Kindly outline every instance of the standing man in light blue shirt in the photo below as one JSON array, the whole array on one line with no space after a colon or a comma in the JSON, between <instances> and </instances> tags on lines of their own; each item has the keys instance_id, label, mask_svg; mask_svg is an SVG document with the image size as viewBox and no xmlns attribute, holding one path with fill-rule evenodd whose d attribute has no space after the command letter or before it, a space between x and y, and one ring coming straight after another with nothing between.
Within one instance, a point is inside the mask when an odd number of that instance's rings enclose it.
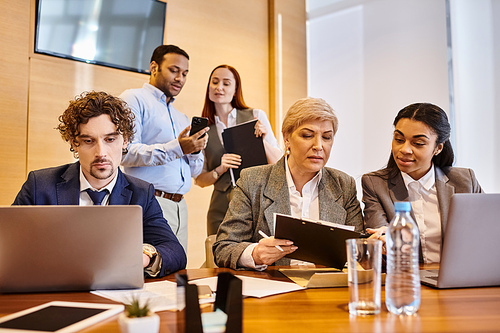
<instances>
[{"instance_id":1,"label":"standing man in light blue shirt","mask_svg":"<svg viewBox=\"0 0 500 333\"><path fill-rule=\"evenodd\" d=\"M135 115L135 137L128 147L129 153L122 159L122 164L126 173L151 183L156 187L155 195L162 209L163 214L185 250L187 250L188 228L188 216L187 205L183 196L191 189L191 177L196 177L201 173L204 162L204 156L198 152L205 148L208 140L208 134L202 137L209 129L208 127L190 136L190 121L188 117L176 109L172 104L175 98L181 91L185 83L189 69L189 56L185 51L174 45L161 45L155 49L151 58L149 83L145 83L142 88L125 90L120 96L129 106Z\"/></svg>"}]
</instances>

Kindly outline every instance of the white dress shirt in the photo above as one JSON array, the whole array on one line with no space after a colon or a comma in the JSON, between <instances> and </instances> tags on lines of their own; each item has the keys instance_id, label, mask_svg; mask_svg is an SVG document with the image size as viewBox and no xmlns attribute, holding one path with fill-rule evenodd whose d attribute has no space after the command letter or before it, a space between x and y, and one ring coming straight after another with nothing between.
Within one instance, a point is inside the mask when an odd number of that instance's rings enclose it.
<instances>
[{"instance_id":1,"label":"white dress shirt","mask_svg":"<svg viewBox=\"0 0 500 333\"><path fill-rule=\"evenodd\" d=\"M112 181L102 189L98 190L92 187L87 180L84 175L80 165L80 195L79 206L90 206L94 205L92 200L86 191L86 189L90 189L94 191L102 191L107 189L108 193L102 201L101 205L107 205L108 203L109 197L116 183L117 179L118 171L116 172L114 177Z\"/></svg>"},{"instance_id":2,"label":"white dress shirt","mask_svg":"<svg viewBox=\"0 0 500 333\"><path fill-rule=\"evenodd\" d=\"M403 179L408 190L409 197L419 230L424 262L429 263L439 262L440 258L442 233L441 228L441 220L435 183L435 175L434 166L432 165L428 173L426 174L417 181L407 174L402 172Z\"/></svg>"},{"instance_id":3,"label":"white dress shirt","mask_svg":"<svg viewBox=\"0 0 500 333\"><path fill-rule=\"evenodd\" d=\"M302 196L297 189L294 183L287 163L285 163L287 183L289 191L291 214L293 217L300 218L308 218L316 220L319 220L319 206L318 193L319 195L318 186L319 182L322 176L322 172L321 170L308 182L302 187Z\"/></svg>"}]
</instances>

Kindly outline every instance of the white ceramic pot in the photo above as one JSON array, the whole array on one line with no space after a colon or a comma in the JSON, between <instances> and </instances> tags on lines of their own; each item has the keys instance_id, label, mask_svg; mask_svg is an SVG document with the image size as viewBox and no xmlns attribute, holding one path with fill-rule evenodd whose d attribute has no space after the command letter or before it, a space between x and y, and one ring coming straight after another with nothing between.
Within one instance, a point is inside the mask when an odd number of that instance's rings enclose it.
<instances>
[{"instance_id":1,"label":"white ceramic pot","mask_svg":"<svg viewBox=\"0 0 500 333\"><path fill-rule=\"evenodd\" d=\"M145 317L134 318L130 318L125 315L125 313L121 313L118 318L120 329L122 333L159 333L160 318L157 314L153 313Z\"/></svg>"}]
</instances>

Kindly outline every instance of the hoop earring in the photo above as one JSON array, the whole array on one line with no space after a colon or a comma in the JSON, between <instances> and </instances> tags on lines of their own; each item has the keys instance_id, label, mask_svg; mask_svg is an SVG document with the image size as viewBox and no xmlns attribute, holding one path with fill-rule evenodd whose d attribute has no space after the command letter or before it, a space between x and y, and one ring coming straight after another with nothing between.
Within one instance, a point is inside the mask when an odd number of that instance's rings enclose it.
<instances>
[{"instance_id":1,"label":"hoop earring","mask_svg":"<svg viewBox=\"0 0 500 333\"><path fill-rule=\"evenodd\" d=\"M122 151L122 155L126 155L129 151L128 148L123 148Z\"/></svg>"},{"instance_id":2,"label":"hoop earring","mask_svg":"<svg viewBox=\"0 0 500 333\"><path fill-rule=\"evenodd\" d=\"M74 151L73 154L73 155L75 159L79 159L79 155L78 152Z\"/></svg>"}]
</instances>

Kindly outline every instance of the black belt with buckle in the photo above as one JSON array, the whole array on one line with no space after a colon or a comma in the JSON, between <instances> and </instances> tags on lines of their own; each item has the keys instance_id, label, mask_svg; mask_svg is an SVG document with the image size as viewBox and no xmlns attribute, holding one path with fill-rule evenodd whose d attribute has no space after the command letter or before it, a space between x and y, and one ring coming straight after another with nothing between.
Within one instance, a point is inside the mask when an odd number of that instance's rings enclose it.
<instances>
[{"instance_id":1,"label":"black belt with buckle","mask_svg":"<svg viewBox=\"0 0 500 333\"><path fill-rule=\"evenodd\" d=\"M183 195L182 194L174 193L169 193L157 190L155 190L155 196L162 197L171 200L175 202L179 202L183 199Z\"/></svg>"}]
</instances>

